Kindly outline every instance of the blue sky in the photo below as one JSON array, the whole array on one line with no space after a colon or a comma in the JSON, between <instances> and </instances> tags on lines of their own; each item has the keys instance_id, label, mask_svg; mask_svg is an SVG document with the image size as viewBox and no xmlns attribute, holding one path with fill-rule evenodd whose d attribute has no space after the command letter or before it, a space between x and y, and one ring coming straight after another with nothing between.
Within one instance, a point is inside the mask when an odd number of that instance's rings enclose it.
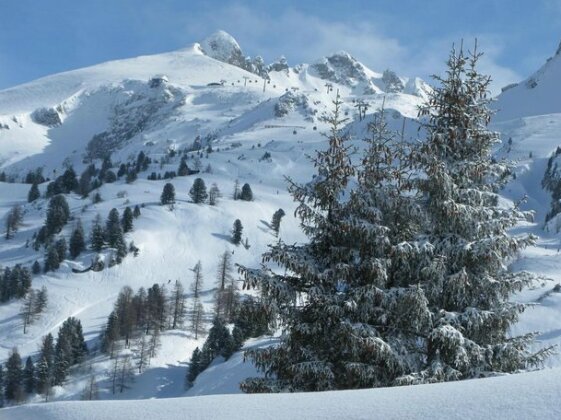
<instances>
[{"instance_id":1,"label":"blue sky","mask_svg":"<svg viewBox=\"0 0 561 420\"><path fill-rule=\"evenodd\" d=\"M451 44L463 38L469 46L477 35L481 48L487 53L481 67L495 79L495 88L525 78L554 53L561 40L561 0L524 1L520 0L373 0L369 1L289 0L252 1L142 0L0 0L0 90L46 75L110 60L168 51L181 48L201 39L218 29L224 29L236 38L247 56L262 55L268 63L283 53L290 63L309 62L331 52L346 50L377 72L390 67L402 75L427 77L431 74L440 72Z\"/></svg>"}]
</instances>

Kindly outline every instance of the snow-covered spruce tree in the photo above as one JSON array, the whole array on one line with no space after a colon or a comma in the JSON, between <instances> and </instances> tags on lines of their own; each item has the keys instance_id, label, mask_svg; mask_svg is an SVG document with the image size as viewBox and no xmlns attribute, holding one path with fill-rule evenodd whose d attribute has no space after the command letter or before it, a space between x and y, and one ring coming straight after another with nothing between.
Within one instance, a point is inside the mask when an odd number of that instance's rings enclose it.
<instances>
[{"instance_id":1,"label":"snow-covered spruce tree","mask_svg":"<svg viewBox=\"0 0 561 420\"><path fill-rule=\"evenodd\" d=\"M309 238L309 243L289 245L280 241L272 246L263 256L264 263L272 262L287 270L285 275L276 274L264 265L260 270L255 270L239 267L247 286L260 286L266 303L273 310L278 311L285 330L278 346L247 352L258 368L268 375L263 379L248 379L240 385L245 392L298 391L317 391L348 387L349 376L355 376L354 363L360 358L349 341L354 332L352 324L346 314L346 294L349 269L355 258L353 238L349 234L346 218L347 204L344 196L350 179L356 172L350 160L351 146L347 144L349 137L341 131L344 121L341 117L342 103L337 95L334 112L327 120L330 126L327 150L319 151L311 159L317 169L317 174L309 184L301 185L288 178L290 193L298 204L296 215L300 218L302 230Z\"/></svg>"},{"instance_id":2,"label":"snow-covered spruce tree","mask_svg":"<svg viewBox=\"0 0 561 420\"><path fill-rule=\"evenodd\" d=\"M186 389L191 388L193 385L196 378L201 370L201 352L197 346L192 354L188 369L186 375L185 381L185 385Z\"/></svg>"},{"instance_id":3,"label":"snow-covered spruce tree","mask_svg":"<svg viewBox=\"0 0 561 420\"><path fill-rule=\"evenodd\" d=\"M57 342L55 346L53 368L53 380L55 385L62 385L68 374L70 368L75 365L83 361L88 352L88 349L83 336L83 332L81 322L77 319L73 317L69 317L63 323L58 331Z\"/></svg>"},{"instance_id":4,"label":"snow-covered spruce tree","mask_svg":"<svg viewBox=\"0 0 561 420\"><path fill-rule=\"evenodd\" d=\"M189 192L189 194L194 203L198 204L203 203L207 200L208 196L206 186L202 178L196 178Z\"/></svg>"},{"instance_id":5,"label":"snow-covered spruce tree","mask_svg":"<svg viewBox=\"0 0 561 420\"><path fill-rule=\"evenodd\" d=\"M127 206L123 212L121 223L123 231L123 233L127 233L132 231L133 229L133 220L134 218L132 209L128 206Z\"/></svg>"},{"instance_id":6,"label":"snow-covered spruce tree","mask_svg":"<svg viewBox=\"0 0 561 420\"><path fill-rule=\"evenodd\" d=\"M97 214L92 224L90 236L90 243L91 249L99 253L103 248L105 244L105 234L104 229L102 225L101 216Z\"/></svg>"},{"instance_id":7,"label":"snow-covered spruce tree","mask_svg":"<svg viewBox=\"0 0 561 420\"><path fill-rule=\"evenodd\" d=\"M163 190L161 195L160 202L163 205L173 205L175 202L175 189L172 183L166 183L164 186Z\"/></svg>"},{"instance_id":8,"label":"snow-covered spruce tree","mask_svg":"<svg viewBox=\"0 0 561 420\"><path fill-rule=\"evenodd\" d=\"M60 232L63 226L66 224L70 217L70 210L67 201L63 195L54 195L49 202L45 223L46 230L49 235L55 234Z\"/></svg>"},{"instance_id":9,"label":"snow-covered spruce tree","mask_svg":"<svg viewBox=\"0 0 561 420\"><path fill-rule=\"evenodd\" d=\"M238 245L241 243L243 229L243 225L239 219L236 219L233 225L231 241L233 244Z\"/></svg>"},{"instance_id":10,"label":"snow-covered spruce tree","mask_svg":"<svg viewBox=\"0 0 561 420\"><path fill-rule=\"evenodd\" d=\"M70 238L69 245L69 252L72 259L76 259L86 248L86 243L85 236L82 224L78 218L75 228L72 233Z\"/></svg>"},{"instance_id":11,"label":"snow-covered spruce tree","mask_svg":"<svg viewBox=\"0 0 561 420\"><path fill-rule=\"evenodd\" d=\"M41 195L39 190L37 182L33 182L33 183L28 194L28 201L29 203L33 202L39 198L40 198Z\"/></svg>"},{"instance_id":12,"label":"snow-covered spruce tree","mask_svg":"<svg viewBox=\"0 0 561 420\"><path fill-rule=\"evenodd\" d=\"M532 280L526 273L509 273L506 267L509 259L535 239L530 236L511 237L506 231L528 215L516 208L506 208L500 205L497 192L506 178L509 162L496 163L492 158L491 149L498 140L498 134L487 129L492 115L488 93L490 78L479 73L476 66L480 57L476 44L474 51L467 54L453 49L448 60L446 78L436 77L437 86L431 94L428 103L420 109L420 116L426 118L427 139L421 146L418 157L419 167L424 175L419 178L419 189L423 194L423 203L429 223L426 235L436 262L425 269L420 284L430 312L430 326L422 343L425 355L420 369L399 379L398 384L444 381L485 376L501 372L512 372L539 364L552 351L547 348L533 354L527 349L535 335L512 337L507 336L508 329L517 319L524 306L509 301L513 294Z\"/></svg>"},{"instance_id":13,"label":"snow-covered spruce tree","mask_svg":"<svg viewBox=\"0 0 561 420\"><path fill-rule=\"evenodd\" d=\"M332 240L326 256L308 253L306 259L314 258L322 264L295 271L292 266L284 265L298 276L308 278L308 291L302 288L295 293L304 295L304 307L295 309L305 314L295 328L290 329L290 352L301 358L313 356L314 360L295 363L294 371L282 370L282 357L275 360L278 365L269 364L268 373L276 375L277 381L249 380L244 384L249 392L280 389L297 390L346 389L394 385L400 377L418 369L423 358L422 340L430 321L430 313L421 289L418 285L423 268L431 263L432 255L424 240L417 239L425 221L412 180L411 146L397 138L388 130L382 110L369 126L371 136L366 139L366 149L357 172L357 183L348 200L338 202L339 209L331 227ZM319 302L312 319L308 300L311 293L318 294L319 290L323 294L313 298L326 303L326 313L317 315L322 310ZM268 295L279 296L279 285L285 279L277 276L270 285L264 288ZM253 353L257 361L262 354L264 362L274 359L266 351ZM311 337L318 331L322 334L318 343ZM304 366L306 375L293 374ZM281 318L286 323L287 317L281 306ZM292 318L294 309L289 308L288 319ZM318 365L322 367L319 375L314 371ZM307 339L302 350L302 337Z\"/></svg>"},{"instance_id":14,"label":"snow-covered spruce tree","mask_svg":"<svg viewBox=\"0 0 561 420\"><path fill-rule=\"evenodd\" d=\"M249 184L247 183L245 183L242 187L240 195L240 199L246 201L253 201L253 193Z\"/></svg>"},{"instance_id":15,"label":"snow-covered spruce tree","mask_svg":"<svg viewBox=\"0 0 561 420\"><path fill-rule=\"evenodd\" d=\"M117 209L113 208L109 213L108 218L106 222L105 237L109 246L116 249L117 253L117 263L120 263L127 253L127 249L126 244L124 238L123 230L121 225L119 213Z\"/></svg>"},{"instance_id":16,"label":"snow-covered spruce tree","mask_svg":"<svg viewBox=\"0 0 561 420\"><path fill-rule=\"evenodd\" d=\"M138 218L141 214L140 208L139 205L135 205L134 209L133 210L133 214L134 218Z\"/></svg>"},{"instance_id":17,"label":"snow-covered spruce tree","mask_svg":"<svg viewBox=\"0 0 561 420\"><path fill-rule=\"evenodd\" d=\"M33 393L36 389L36 382L35 367L30 356L26 360L25 366L22 375L22 381L25 392L29 394Z\"/></svg>"},{"instance_id":18,"label":"snow-covered spruce tree","mask_svg":"<svg viewBox=\"0 0 561 420\"><path fill-rule=\"evenodd\" d=\"M280 228L280 224L282 219L285 215L284 209L280 208L273 215L270 225L276 236L278 237Z\"/></svg>"},{"instance_id":19,"label":"snow-covered spruce tree","mask_svg":"<svg viewBox=\"0 0 561 420\"><path fill-rule=\"evenodd\" d=\"M6 400L11 401L20 402L24 400L23 376L23 372L21 358L18 352L17 348L13 348L10 356L5 363L6 370L4 380L4 392Z\"/></svg>"},{"instance_id":20,"label":"snow-covered spruce tree","mask_svg":"<svg viewBox=\"0 0 561 420\"><path fill-rule=\"evenodd\" d=\"M52 334L50 333L42 338L42 342L39 353L39 356L36 368L36 388L37 392L45 396L45 401L47 401L50 393L50 390L54 380L54 361L55 355L54 340Z\"/></svg>"}]
</instances>

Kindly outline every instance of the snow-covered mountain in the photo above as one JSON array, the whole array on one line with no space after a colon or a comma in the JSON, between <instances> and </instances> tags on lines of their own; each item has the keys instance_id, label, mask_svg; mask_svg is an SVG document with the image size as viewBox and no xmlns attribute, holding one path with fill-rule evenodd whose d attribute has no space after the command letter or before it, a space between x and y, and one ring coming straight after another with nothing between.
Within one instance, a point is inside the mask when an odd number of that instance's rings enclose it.
<instances>
[{"instance_id":1,"label":"snow-covered mountain","mask_svg":"<svg viewBox=\"0 0 561 420\"><path fill-rule=\"evenodd\" d=\"M384 104L390 126L400 131L404 122L407 137L417 136L417 108L426 98L431 86L419 78L400 77L390 70L374 72L348 53L342 51L308 64L289 66L285 57L267 65L258 57L248 58L232 35L220 31L200 42L179 51L110 62L59 74L0 91L0 170L17 183L0 183L0 219L17 203L24 207L24 223L13 239L0 242L0 265L29 264L44 257L27 245L44 222L47 202L44 198L27 205L29 185L20 183L27 173L41 167L45 177L53 178L72 165L78 174L92 162L99 164L109 152L114 165L134 161L141 150L153 160L148 169L131 185L122 180L100 186L101 203L72 194L68 200L75 220L80 218L87 233L97 213L105 218L110 209L138 205L143 209L127 239L140 248L139 257L126 257L122 264L98 272L74 273L88 266L94 252L64 262L58 271L34 276L33 288L48 287L50 302L44 315L23 334L17 300L0 306L0 362L6 359L12 347L17 346L22 356L35 355L42 335L56 332L67 316L80 318L87 342L94 347L120 289L127 284L134 289L181 280L186 288L192 280L192 269L200 259L205 280L203 303L210 314L219 254L229 250L235 263L258 267L261 254L275 238L267 222L279 207L285 210L280 236L287 244L304 239L293 213L294 203L286 191L285 176L307 181L314 170L305 156L326 145L321 133L327 129L321 117L331 110L331 102L338 90L344 101L343 111L349 118L348 129L358 147L373 113ZM520 301L541 303L524 313L514 332L542 331L541 344L560 344L561 293L549 293L560 278L559 238L555 231L543 232L544 218L550 207L551 195L540 186L550 156L561 143L561 109L558 99L561 88L561 55L559 51L533 77L505 91L498 97L495 127L504 139L496 154L517 160L516 177L504 191L505 200L516 201L527 194L526 208L536 211L535 221L517 229L540 234L539 245L528 249L514 265L544 276L544 281L517 297ZM101 399L140 399L193 396L239 392L237 382L256 371L238 352L225 363L218 359L187 392L183 387L186 365L193 349L204 341L183 329L164 331L160 350L129 390L113 396L107 387L110 361L99 355L90 364L101 386ZM207 186L216 183L223 195L218 206L196 205L187 200L194 176L174 178L177 200L174 210L158 204L165 180L146 180L151 172L175 171L184 153L190 166L199 168ZM53 400L79 399L90 372L77 371L64 386L54 388ZM241 219L249 247L235 247L228 242L234 219ZM235 179L251 185L256 200L249 202L231 199ZM537 375L522 379L500 378L508 394L528 383L534 383ZM275 337L248 342L245 346L272 345ZM329 407L329 396L314 396L314 405ZM423 391L440 398L448 385L439 385L439 392ZM561 366L561 357L555 355L549 363L551 367ZM367 107L365 119L358 117L358 105ZM61 412L73 413L74 407L65 403ZM34 408L29 418L47 413ZM61 232L68 237L73 223ZM467 388L475 395L477 386Z\"/></svg>"},{"instance_id":2,"label":"snow-covered mountain","mask_svg":"<svg viewBox=\"0 0 561 420\"><path fill-rule=\"evenodd\" d=\"M408 117L415 117L417 106L430 88L419 79L398 78L391 70L378 75L346 53L333 55L311 66L301 65L291 68L271 64L261 77L244 69L246 62L241 49L234 38L224 32L219 32L185 49L168 53L111 62L47 77L0 92L0 168L17 175L30 168L43 167L46 174L59 167L65 159L77 169L82 167L84 158L94 158L109 151L124 156L142 148L148 148L150 153L162 153L168 149L185 147L198 136L217 137L219 142L226 136L267 125L282 125L280 118L293 109L302 117L293 125L306 126L317 123L318 117L326 111L335 90L339 90L349 103L356 98L370 103L373 110L386 96L386 106Z\"/></svg>"},{"instance_id":3,"label":"snow-covered mountain","mask_svg":"<svg viewBox=\"0 0 561 420\"><path fill-rule=\"evenodd\" d=\"M561 85L558 80L561 76L561 43L554 56L550 57L544 65L537 71L525 80L517 84L510 85L504 88L499 98L497 107L500 111L497 117L498 120L508 120L518 118L551 114L557 114L561 112Z\"/></svg>"}]
</instances>

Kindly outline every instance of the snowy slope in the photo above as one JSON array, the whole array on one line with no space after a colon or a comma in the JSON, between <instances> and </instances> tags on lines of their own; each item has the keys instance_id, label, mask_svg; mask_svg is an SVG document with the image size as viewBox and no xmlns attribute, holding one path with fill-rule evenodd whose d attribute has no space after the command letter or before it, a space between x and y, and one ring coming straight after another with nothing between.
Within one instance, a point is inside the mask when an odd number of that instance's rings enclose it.
<instances>
[{"instance_id":1,"label":"snowy slope","mask_svg":"<svg viewBox=\"0 0 561 420\"><path fill-rule=\"evenodd\" d=\"M558 419L561 415L561 383L559 370L547 370L533 373L451 383L368 390L315 393L242 395L238 396L220 395L162 400L94 402L67 402L31 405L4 410L5 419L14 420L75 420L79 419L98 420L122 419L124 414L129 418L175 419L181 418L198 419L238 419L242 420L293 419L421 419L447 420L456 419L486 419L493 420L512 419L529 420Z\"/></svg>"},{"instance_id":2,"label":"snowy slope","mask_svg":"<svg viewBox=\"0 0 561 420\"><path fill-rule=\"evenodd\" d=\"M561 76L561 44L554 56L548 59L546 63L535 73L525 80L516 85L505 88L500 96L496 107L500 110L497 119L502 121L525 117L561 113L561 83L559 83Z\"/></svg>"},{"instance_id":3,"label":"snowy slope","mask_svg":"<svg viewBox=\"0 0 561 420\"><path fill-rule=\"evenodd\" d=\"M239 68L240 46L228 34L218 33L184 50L103 64L52 76L0 92L0 170L19 179L28 171L42 166L45 177L59 175L64 163L72 164L80 174L91 139L102 132L124 139L113 150L112 159L115 164L133 159L141 149L155 160L161 160L171 148L179 151L191 145L197 136L208 138L215 152L201 158L202 169L211 164L213 173L200 173L208 186L216 182L224 196L216 207L191 204L188 195L194 176L173 179L178 201L173 211L157 204L165 181L146 181L148 173L177 170L179 157L165 164L153 163L131 186L121 181L101 186L102 203L95 204L73 195L68 199L75 219L80 217L87 233L96 213L105 218L110 209L143 204L142 213L127 241L133 240L140 249L139 257L128 256L121 265L96 273L73 274L70 268L87 266L94 253L88 252L76 261L65 261L59 271L34 277L33 288L48 286L50 302L45 314L23 335L18 301L0 305L0 361L5 360L14 345L24 357L36 354L41 337L48 332L55 334L68 315L81 319L89 346L94 346L121 286L146 287L179 279L187 289L192 279L192 267L201 259L204 277L203 304L211 312L217 257L226 250L233 251L233 262L257 267L261 254L275 238L267 225L274 211L281 207L287 212L281 227L281 238L290 244L304 239L293 214L294 204L286 191L285 175L302 181L309 179L313 169L306 157L326 144L321 134L326 128L320 117L331 109L330 104L337 90L342 94L349 130L358 147L372 115L359 122L355 106L358 100L368 104L370 115L384 103L391 128L400 130L405 117L406 138L417 136L416 111L428 89L423 80L403 78L389 72L375 73L348 54L341 52L309 64L270 70L268 80ZM552 400L559 397L559 374L557 370L454 384L340 393L280 396L198 397L210 394L239 393L238 382L256 371L238 352L226 362L217 359L187 392L182 385L190 353L205 340L180 329L162 333L162 347L150 366L124 394L110 395L107 380L110 363L105 356L96 356L87 368L76 371L64 386L55 388L52 400L77 400L92 369L99 381L101 399L136 399L189 397L162 402L60 403L4 410L13 418L110 418L116 412L138 410L142 415L164 413L170 417L187 412L204 419L249 414L249 418L276 418L301 413L303 418L371 418L373 412L402 414L396 418L426 418L436 404L443 406L443 419L473 411L473 417L512 418L555 418ZM515 299L537 304L523 314L513 333L541 330L538 346L561 343L561 293L549 293L561 279L559 236L542 231L544 217L549 208L550 196L540 187L548 156L561 142L561 117L554 75L561 59L558 55L547 64L535 89L516 87L503 93L497 103L499 110L494 127L501 132L503 144L498 146L497 156L517 160L516 178L504 192L506 200L518 201L524 195L529 196L524 208L536 211L536 219L516 229L541 235L538 245L525 251L513 266L547 277ZM25 204L29 185L0 183L0 220L17 203L25 207L24 225L12 241L0 240L0 265L9 266L19 263L28 265L43 255L24 246L45 220L46 200ZM233 247L228 240L234 219L240 218L251 248ZM250 183L255 197L253 202L234 201L231 197L234 180ZM274 337L249 342L246 346L271 345ZM550 104L535 116L533 101ZM549 367L561 367L561 354L548 361ZM157 75L166 75L156 87L152 82ZM68 238L73 221L63 231ZM522 396L519 389L532 390Z\"/></svg>"},{"instance_id":4,"label":"snowy slope","mask_svg":"<svg viewBox=\"0 0 561 420\"><path fill-rule=\"evenodd\" d=\"M338 89L346 101L344 112L356 120L353 99L364 100L374 112L384 101L393 126L400 127L403 116L414 118L421 97L401 92L354 95L354 89L345 77L328 92L324 80L307 65L270 72L268 81L227 62L227 51L238 51L239 47L228 35L218 34L192 47L176 52L113 62L56 75L0 92L0 121L9 128L0 129L0 161L7 174L18 178L40 166L46 178L58 175L70 163L79 174L89 160L84 160L93 137L105 132L108 139L120 138L112 153L114 165L134 159L141 149L155 161L162 160L170 149L180 151L192 145L197 136L210 139L214 152L201 158L201 168L211 165L213 173L201 173L208 187L215 182L224 194L217 207L191 204L188 195L194 176L173 179L178 202L173 211L157 204L165 181L147 181L146 176L154 171L161 173L178 169L179 156L164 164L154 162L133 185L125 184L123 180L99 188L103 201L97 205L73 195L68 198L74 219L80 218L87 233L97 213L104 218L112 207L122 212L126 205L142 205L142 213L127 241L134 241L141 251L137 259L129 255L122 264L101 272L73 273L70 269L87 267L95 254L87 252L76 261L65 261L57 272L34 277L33 288L47 285L50 302L45 314L23 334L18 300L0 306L0 360L5 360L14 345L24 357L36 354L42 335L56 332L68 315L80 318L88 345L94 348L119 291L126 284L134 289L181 280L186 289L192 280L192 268L200 259L205 280L203 298L210 322L218 256L227 249L233 253L233 262L254 266L260 264L260 255L275 238L267 224L278 207L285 210L280 237L289 243L304 239L293 216L294 204L286 191L285 175L305 181L314 170L305 156L324 146L325 124L319 118L328 111ZM102 398L140 398L184 396L183 381L188 360L194 348L201 345L205 336L196 340L184 329L162 333L162 349L130 390L113 397L106 389L108 358L96 355L89 368L100 382ZM0 264L11 266L42 261L43 254L25 246L44 221L47 202L43 198L32 204L26 204L27 184L0 184L0 217L16 202L25 208L24 224L13 240L0 242ZM202 377L188 395L238 391L237 382L256 370L237 355L240 370L232 369L233 380L222 382ZM79 398L88 373L76 371L63 387L55 388L52 400ZM251 248L234 247L228 242L233 221L239 217ZM234 180L250 183L256 199L251 203L231 199ZM355 121L349 126L358 146L368 121ZM205 53L211 44L218 47L209 58ZM67 239L75 222L70 223L63 232ZM208 370L223 372L220 363ZM377 75L365 68L368 77ZM223 81L222 85L207 85Z\"/></svg>"},{"instance_id":5,"label":"snowy slope","mask_svg":"<svg viewBox=\"0 0 561 420\"><path fill-rule=\"evenodd\" d=\"M131 119L131 126L116 133L130 148L118 147L113 150L123 155L150 145L152 152L162 152L171 147L180 147L191 143L196 136L217 135L228 128L230 121L244 116L250 110L259 110L269 101L274 102L289 91L305 98L308 106L296 126L309 126L325 111L337 89L345 97L358 94L375 109L387 95L386 105L409 117L415 117L417 107L428 88L420 79L406 79L391 75L401 87L387 90L383 76L370 70L347 54L329 57L329 72L318 74L317 67L305 65L269 72L269 81L240 68L241 48L231 36L222 31L185 49L168 53L109 62L44 78L0 92L0 168L19 175L28 168L44 167L45 174L60 167L64 159L80 170L87 145L95 134L115 131L115 124ZM249 125L279 125L279 119L270 112L261 112L261 116ZM154 88L151 82L153 78L165 76L164 86ZM332 83L332 92L327 92L325 82ZM352 96L348 98L349 108L353 113ZM356 79L355 68L360 70Z\"/></svg>"}]
</instances>

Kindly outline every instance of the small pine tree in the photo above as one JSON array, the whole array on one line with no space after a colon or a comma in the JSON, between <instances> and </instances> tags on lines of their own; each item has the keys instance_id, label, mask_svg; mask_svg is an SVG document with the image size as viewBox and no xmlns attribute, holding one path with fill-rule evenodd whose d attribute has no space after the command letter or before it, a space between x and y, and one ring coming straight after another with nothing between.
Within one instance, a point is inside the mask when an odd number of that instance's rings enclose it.
<instances>
[{"instance_id":1,"label":"small pine tree","mask_svg":"<svg viewBox=\"0 0 561 420\"><path fill-rule=\"evenodd\" d=\"M190 174L190 170L186 162L186 159L183 157L178 168L177 175L180 176L186 176Z\"/></svg>"},{"instance_id":2,"label":"small pine tree","mask_svg":"<svg viewBox=\"0 0 561 420\"><path fill-rule=\"evenodd\" d=\"M54 245L57 251L57 252L59 259L59 263L66 259L68 249L66 239L62 237L56 241Z\"/></svg>"},{"instance_id":3,"label":"small pine tree","mask_svg":"<svg viewBox=\"0 0 561 420\"><path fill-rule=\"evenodd\" d=\"M49 202L45 224L45 226L49 235L55 234L60 232L62 228L67 222L70 216L70 209L66 200L64 196L59 194L51 198Z\"/></svg>"},{"instance_id":4,"label":"small pine tree","mask_svg":"<svg viewBox=\"0 0 561 420\"><path fill-rule=\"evenodd\" d=\"M121 222L123 231L125 233L131 232L133 229L133 219L134 217L133 212L131 208L127 206L124 211L123 214Z\"/></svg>"},{"instance_id":5,"label":"small pine tree","mask_svg":"<svg viewBox=\"0 0 561 420\"><path fill-rule=\"evenodd\" d=\"M44 312L45 308L47 307L48 301L48 296L47 289L45 285L43 285L37 292L36 294L35 301L33 309L33 313L36 317L37 316Z\"/></svg>"},{"instance_id":6,"label":"small pine tree","mask_svg":"<svg viewBox=\"0 0 561 420\"><path fill-rule=\"evenodd\" d=\"M253 194L250 185L247 183L245 183L242 187L241 193L239 198L242 200L247 201L253 201Z\"/></svg>"},{"instance_id":7,"label":"small pine tree","mask_svg":"<svg viewBox=\"0 0 561 420\"><path fill-rule=\"evenodd\" d=\"M96 170L93 168L87 168L81 175L79 180L78 183L78 191L82 198L86 198L89 194L92 188L92 178L93 172ZM94 169L93 171L91 170Z\"/></svg>"},{"instance_id":8,"label":"small pine tree","mask_svg":"<svg viewBox=\"0 0 561 420\"><path fill-rule=\"evenodd\" d=\"M113 358L117 349L118 342L120 335L119 321L117 315L115 311L112 311L109 316L104 330L102 335L101 346L101 350L105 353L109 354L110 358Z\"/></svg>"},{"instance_id":9,"label":"small pine tree","mask_svg":"<svg viewBox=\"0 0 561 420\"><path fill-rule=\"evenodd\" d=\"M241 349L245 340L244 334L241 328L237 325L233 327L232 333L232 337L234 344L234 350L237 351Z\"/></svg>"},{"instance_id":10,"label":"small pine tree","mask_svg":"<svg viewBox=\"0 0 561 420\"><path fill-rule=\"evenodd\" d=\"M110 248L116 249L117 253L117 257L116 262L119 263L123 257L125 257L127 252L127 248L122 228L121 226L119 213L117 209L113 208L109 213L108 218L106 222L105 235L107 242Z\"/></svg>"},{"instance_id":11,"label":"small pine tree","mask_svg":"<svg viewBox=\"0 0 561 420\"><path fill-rule=\"evenodd\" d=\"M134 218L138 218L141 214L140 207L139 205L135 205L133 212L133 214Z\"/></svg>"},{"instance_id":12,"label":"small pine tree","mask_svg":"<svg viewBox=\"0 0 561 420\"><path fill-rule=\"evenodd\" d=\"M101 220L101 216L98 214L94 220L92 226L90 237L90 245L92 250L96 252L100 252L103 248L105 243L105 235Z\"/></svg>"},{"instance_id":13,"label":"small pine tree","mask_svg":"<svg viewBox=\"0 0 561 420\"><path fill-rule=\"evenodd\" d=\"M164 186L161 196L160 201L162 205L173 205L175 202L175 189L172 183L166 183Z\"/></svg>"},{"instance_id":14,"label":"small pine tree","mask_svg":"<svg viewBox=\"0 0 561 420\"><path fill-rule=\"evenodd\" d=\"M5 364L6 370L4 382L4 392L6 400L18 402L22 401L24 397L22 363L21 358L16 347L14 348Z\"/></svg>"},{"instance_id":15,"label":"small pine tree","mask_svg":"<svg viewBox=\"0 0 561 420\"><path fill-rule=\"evenodd\" d=\"M69 252L72 259L76 259L86 248L85 236L82 224L79 219L71 235L69 243Z\"/></svg>"},{"instance_id":16,"label":"small pine tree","mask_svg":"<svg viewBox=\"0 0 561 420\"><path fill-rule=\"evenodd\" d=\"M49 234L48 236L47 230L45 226L42 226L36 234L35 239L33 244L33 248L35 251L39 251L40 247L45 244L46 244Z\"/></svg>"},{"instance_id":17,"label":"small pine tree","mask_svg":"<svg viewBox=\"0 0 561 420\"><path fill-rule=\"evenodd\" d=\"M48 334L42 337L40 349L39 354L41 359L43 357L50 368L53 366L54 360L54 339L52 334L48 332Z\"/></svg>"},{"instance_id":18,"label":"small pine tree","mask_svg":"<svg viewBox=\"0 0 561 420\"><path fill-rule=\"evenodd\" d=\"M243 227L241 221L237 218L234 223L232 232L232 236L231 240L233 244L238 245L241 243Z\"/></svg>"},{"instance_id":19,"label":"small pine tree","mask_svg":"<svg viewBox=\"0 0 561 420\"><path fill-rule=\"evenodd\" d=\"M24 389L26 393L30 394L34 392L36 388L35 371L35 367L31 358L32 357L27 357L26 361L22 376L22 380Z\"/></svg>"},{"instance_id":20,"label":"small pine tree","mask_svg":"<svg viewBox=\"0 0 561 420\"><path fill-rule=\"evenodd\" d=\"M137 179L138 175L137 171L133 168L132 168L130 169L129 169L126 175L126 182L127 184L131 184L135 182Z\"/></svg>"},{"instance_id":21,"label":"small pine tree","mask_svg":"<svg viewBox=\"0 0 561 420\"><path fill-rule=\"evenodd\" d=\"M41 266L39 262L36 260L35 260L32 266L32 273L36 275L41 273Z\"/></svg>"},{"instance_id":22,"label":"small pine tree","mask_svg":"<svg viewBox=\"0 0 561 420\"><path fill-rule=\"evenodd\" d=\"M199 260L193 269L194 275L193 281L191 285L191 290L193 294L193 299L199 299L203 284L202 265L200 260Z\"/></svg>"},{"instance_id":23,"label":"small pine tree","mask_svg":"<svg viewBox=\"0 0 561 420\"><path fill-rule=\"evenodd\" d=\"M37 392L44 395L47 401L50 394L50 390L53 383L54 361L54 340L52 335L50 333L43 337L39 355L39 361L36 367L36 386Z\"/></svg>"},{"instance_id":24,"label":"small pine tree","mask_svg":"<svg viewBox=\"0 0 561 420\"><path fill-rule=\"evenodd\" d=\"M35 181L32 185L28 194L28 201L29 203L33 202L39 198L40 198L40 192L38 186L38 185Z\"/></svg>"},{"instance_id":25,"label":"small pine tree","mask_svg":"<svg viewBox=\"0 0 561 420\"><path fill-rule=\"evenodd\" d=\"M48 401L48 397L49 397L53 379L52 378L52 368L44 357L41 357L38 362L36 368L36 372L37 376L36 385L37 392L45 396L45 401Z\"/></svg>"},{"instance_id":26,"label":"small pine tree","mask_svg":"<svg viewBox=\"0 0 561 420\"><path fill-rule=\"evenodd\" d=\"M44 272L54 271L58 269L60 266L60 258L58 254L57 250L55 246L50 246L47 250L45 255L44 264Z\"/></svg>"},{"instance_id":27,"label":"small pine tree","mask_svg":"<svg viewBox=\"0 0 561 420\"><path fill-rule=\"evenodd\" d=\"M271 225L271 227L275 233L275 236L279 237L278 236L280 228L280 224L282 219L285 215L285 213L283 209L278 209L274 214L272 218Z\"/></svg>"},{"instance_id":28,"label":"small pine tree","mask_svg":"<svg viewBox=\"0 0 561 420\"><path fill-rule=\"evenodd\" d=\"M212 361L215 357L222 356L226 359L230 357L234 349L234 343L230 332L220 317L215 317L207 338L203 347L202 353L205 354L206 361Z\"/></svg>"},{"instance_id":29,"label":"small pine tree","mask_svg":"<svg viewBox=\"0 0 561 420\"><path fill-rule=\"evenodd\" d=\"M53 376L54 385L62 385L68 374L70 367L82 362L88 351L83 335L82 328L80 321L73 317L69 317L64 321L59 330L54 353Z\"/></svg>"},{"instance_id":30,"label":"small pine tree","mask_svg":"<svg viewBox=\"0 0 561 420\"><path fill-rule=\"evenodd\" d=\"M214 206L218 203L218 199L222 196L221 195L220 191L216 183L213 183L209 191L209 204Z\"/></svg>"},{"instance_id":31,"label":"small pine tree","mask_svg":"<svg viewBox=\"0 0 561 420\"><path fill-rule=\"evenodd\" d=\"M120 178L126 174L127 172L127 165L123 163L119 166L119 168L117 172L117 177Z\"/></svg>"},{"instance_id":32,"label":"small pine tree","mask_svg":"<svg viewBox=\"0 0 561 420\"><path fill-rule=\"evenodd\" d=\"M11 239L18 230L23 220L23 211L20 205L16 205L11 208L6 217L5 225L6 229L5 239L7 240Z\"/></svg>"},{"instance_id":33,"label":"small pine tree","mask_svg":"<svg viewBox=\"0 0 561 420\"><path fill-rule=\"evenodd\" d=\"M240 198L240 194L239 181L237 178L234 183L234 186L232 198L235 200L237 200Z\"/></svg>"},{"instance_id":34,"label":"small pine tree","mask_svg":"<svg viewBox=\"0 0 561 420\"><path fill-rule=\"evenodd\" d=\"M189 194L193 202L196 204L204 203L208 197L206 186L202 178L196 178L191 189L190 190Z\"/></svg>"},{"instance_id":35,"label":"small pine tree","mask_svg":"<svg viewBox=\"0 0 561 420\"><path fill-rule=\"evenodd\" d=\"M75 192L78 191L79 185L76 174L73 168L69 167L63 174L60 178L60 184L62 191L67 194L71 192Z\"/></svg>"},{"instance_id":36,"label":"small pine tree","mask_svg":"<svg viewBox=\"0 0 561 420\"><path fill-rule=\"evenodd\" d=\"M108 217L106 221L105 232L107 241L111 247L115 247L114 246L116 242L115 236L118 232L122 235L122 230L120 222L120 216L118 211L115 207L109 211Z\"/></svg>"},{"instance_id":37,"label":"small pine tree","mask_svg":"<svg viewBox=\"0 0 561 420\"><path fill-rule=\"evenodd\" d=\"M187 372L186 379L186 388L192 387L196 378L201 371L201 352L197 346L196 349L193 351Z\"/></svg>"}]
</instances>

